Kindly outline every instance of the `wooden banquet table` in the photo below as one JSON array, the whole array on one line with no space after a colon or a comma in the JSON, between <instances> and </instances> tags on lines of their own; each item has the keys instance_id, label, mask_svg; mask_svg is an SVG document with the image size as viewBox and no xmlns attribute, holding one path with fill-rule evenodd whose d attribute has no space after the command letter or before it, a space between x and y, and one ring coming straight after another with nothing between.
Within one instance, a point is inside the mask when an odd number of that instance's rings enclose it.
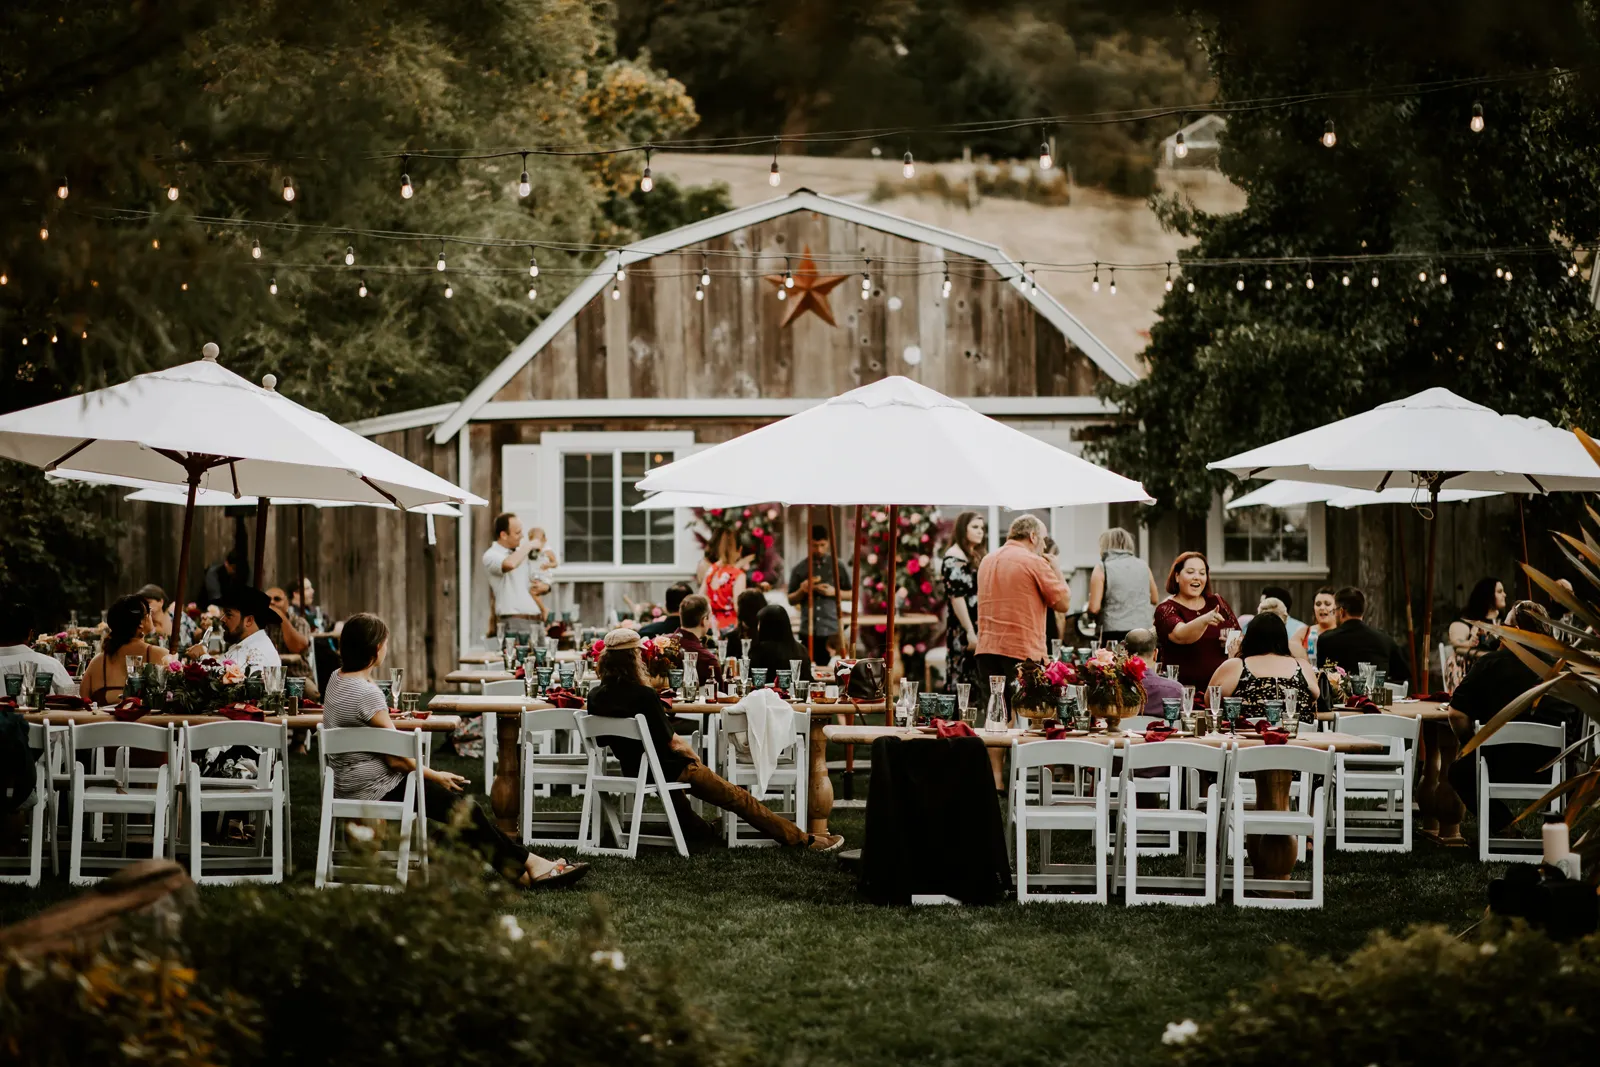
<instances>
[{"instance_id":1,"label":"wooden banquet table","mask_svg":"<svg viewBox=\"0 0 1600 1067\"><path fill-rule=\"evenodd\" d=\"M445 677L445 682L457 685L475 685L480 686L485 683L511 680L515 678L514 673L500 669L474 669L472 670L456 670L448 673Z\"/></svg>"},{"instance_id":2,"label":"wooden banquet table","mask_svg":"<svg viewBox=\"0 0 1600 1067\"><path fill-rule=\"evenodd\" d=\"M29 723L63 726L73 722L79 725L117 721L109 712L96 709L74 709L23 713ZM461 722L458 716L430 714L427 718L406 717L396 714L391 718L397 729L445 732L453 731ZM158 726L190 724L199 725L233 720L217 715L151 714L134 721L138 723ZM286 720L291 729L314 729L323 722L321 713L303 713L289 716L268 716L261 720L274 725Z\"/></svg>"},{"instance_id":3,"label":"wooden banquet table","mask_svg":"<svg viewBox=\"0 0 1600 1067\"><path fill-rule=\"evenodd\" d=\"M1465 805L1448 781L1448 770L1459 754L1460 742L1456 732L1455 720L1459 717L1464 726L1463 714L1439 702L1409 700L1378 709L1385 713L1421 719L1417 757L1419 772L1416 795L1422 830L1438 832L1443 828L1457 834L1466 809ZM1364 713L1358 710L1339 708L1330 713L1319 713L1318 718L1325 721Z\"/></svg>"},{"instance_id":4,"label":"wooden banquet table","mask_svg":"<svg viewBox=\"0 0 1600 1067\"><path fill-rule=\"evenodd\" d=\"M1275 835L1247 835L1246 846L1256 877L1286 880L1292 871L1298 850L1295 837ZM822 730L823 736L834 743L870 744L881 737L898 737L907 741L936 737L930 730L898 727L845 726L829 725ZM1287 742L1291 745L1343 752L1379 753L1386 748L1382 741L1337 733L1303 733ZM1287 771L1268 771L1254 774L1258 810L1288 810L1292 773ZM1015 730L990 732L979 730L976 735L990 748L1009 749L1017 739L1023 744L1045 740L1042 734L1030 734ZM1265 742L1248 734L1214 734L1201 737L1178 735L1172 739L1217 746L1229 741L1245 747L1259 747ZM1134 733L1088 733L1074 730L1067 738L1110 744L1144 744L1143 735Z\"/></svg>"},{"instance_id":5,"label":"wooden banquet table","mask_svg":"<svg viewBox=\"0 0 1600 1067\"><path fill-rule=\"evenodd\" d=\"M491 806L501 827L509 832L520 832L521 766L519 741L521 712L553 707L543 699L513 695L445 694L436 695L429 703L430 710L447 714L484 715L492 717L497 739L495 777L490 792ZM814 833L827 833L827 819L833 808L833 787L827 771L824 726L831 717L853 720L856 715L885 714L887 705L880 703L803 705L812 715L809 741L808 830ZM733 703L676 703L671 709L674 714L713 715L737 706Z\"/></svg>"}]
</instances>

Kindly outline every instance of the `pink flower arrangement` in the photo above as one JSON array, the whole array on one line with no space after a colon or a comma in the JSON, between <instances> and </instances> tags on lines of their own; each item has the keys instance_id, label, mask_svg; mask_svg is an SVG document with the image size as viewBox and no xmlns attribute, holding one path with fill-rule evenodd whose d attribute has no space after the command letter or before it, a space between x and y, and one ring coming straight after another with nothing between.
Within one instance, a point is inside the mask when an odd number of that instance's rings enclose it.
<instances>
[{"instance_id":1,"label":"pink flower arrangement","mask_svg":"<svg viewBox=\"0 0 1600 1067\"><path fill-rule=\"evenodd\" d=\"M1046 677L1051 684L1057 686L1073 684L1077 684L1078 676L1076 669L1070 664L1058 661L1049 664L1045 669Z\"/></svg>"},{"instance_id":2,"label":"pink flower arrangement","mask_svg":"<svg viewBox=\"0 0 1600 1067\"><path fill-rule=\"evenodd\" d=\"M923 581L920 585L920 589L925 595L933 593L933 587L931 582L927 581Z\"/></svg>"},{"instance_id":3,"label":"pink flower arrangement","mask_svg":"<svg viewBox=\"0 0 1600 1067\"><path fill-rule=\"evenodd\" d=\"M766 576L764 572L759 570L755 570L751 572L750 579L753 581L758 583L764 581Z\"/></svg>"},{"instance_id":4,"label":"pink flower arrangement","mask_svg":"<svg viewBox=\"0 0 1600 1067\"><path fill-rule=\"evenodd\" d=\"M1140 656L1129 656L1126 662L1124 671L1136 680L1141 680L1147 672L1148 666Z\"/></svg>"},{"instance_id":5,"label":"pink flower arrangement","mask_svg":"<svg viewBox=\"0 0 1600 1067\"><path fill-rule=\"evenodd\" d=\"M907 572L911 574L917 574L921 569L922 565L918 559L914 558L907 561L905 565Z\"/></svg>"},{"instance_id":6,"label":"pink flower arrangement","mask_svg":"<svg viewBox=\"0 0 1600 1067\"><path fill-rule=\"evenodd\" d=\"M603 654L605 647L605 643L603 639L597 639L591 645L584 655L589 661L597 661L599 657Z\"/></svg>"},{"instance_id":7,"label":"pink flower arrangement","mask_svg":"<svg viewBox=\"0 0 1600 1067\"><path fill-rule=\"evenodd\" d=\"M238 685L243 683L246 675L244 667L231 660L224 660L222 664L221 677L222 683L226 685Z\"/></svg>"}]
</instances>

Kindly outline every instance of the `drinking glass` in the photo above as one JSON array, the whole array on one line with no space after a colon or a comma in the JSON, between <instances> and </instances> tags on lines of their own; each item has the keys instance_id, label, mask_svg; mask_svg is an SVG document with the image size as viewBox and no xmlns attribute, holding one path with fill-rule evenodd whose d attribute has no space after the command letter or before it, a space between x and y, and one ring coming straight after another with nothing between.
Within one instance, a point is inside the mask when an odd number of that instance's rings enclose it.
<instances>
[{"instance_id":1,"label":"drinking glass","mask_svg":"<svg viewBox=\"0 0 1600 1067\"><path fill-rule=\"evenodd\" d=\"M1285 702L1280 699L1263 701L1263 709L1266 720L1270 727L1280 727L1284 721L1285 715Z\"/></svg>"},{"instance_id":2,"label":"drinking glass","mask_svg":"<svg viewBox=\"0 0 1600 1067\"><path fill-rule=\"evenodd\" d=\"M765 667L749 667L749 683L754 688L761 688L765 686L769 669Z\"/></svg>"},{"instance_id":3,"label":"drinking glass","mask_svg":"<svg viewBox=\"0 0 1600 1067\"><path fill-rule=\"evenodd\" d=\"M972 687L970 683L956 683L955 687L958 710L962 721L969 721L969 710L971 706L971 691Z\"/></svg>"},{"instance_id":4,"label":"drinking glass","mask_svg":"<svg viewBox=\"0 0 1600 1067\"><path fill-rule=\"evenodd\" d=\"M802 667L804 661L800 659L790 659L789 666L791 679L797 682L803 678Z\"/></svg>"},{"instance_id":5,"label":"drinking glass","mask_svg":"<svg viewBox=\"0 0 1600 1067\"><path fill-rule=\"evenodd\" d=\"M948 721L957 719L956 699L954 695L940 694L938 700L940 717Z\"/></svg>"},{"instance_id":6,"label":"drinking glass","mask_svg":"<svg viewBox=\"0 0 1600 1067\"><path fill-rule=\"evenodd\" d=\"M1184 686L1181 701L1181 714L1185 731L1191 734L1195 734L1196 718L1195 704L1196 690L1194 686Z\"/></svg>"},{"instance_id":7,"label":"drinking glass","mask_svg":"<svg viewBox=\"0 0 1600 1067\"><path fill-rule=\"evenodd\" d=\"M1169 680L1177 680L1179 670L1178 665L1162 665L1163 676Z\"/></svg>"},{"instance_id":8,"label":"drinking glass","mask_svg":"<svg viewBox=\"0 0 1600 1067\"><path fill-rule=\"evenodd\" d=\"M145 659L143 655L128 655L124 657L125 661L125 676L131 678L137 675L141 672Z\"/></svg>"},{"instance_id":9,"label":"drinking glass","mask_svg":"<svg viewBox=\"0 0 1600 1067\"><path fill-rule=\"evenodd\" d=\"M985 731L1004 731L1007 727L1009 718L1005 704L1006 680L1005 676L989 676L990 688L984 727Z\"/></svg>"},{"instance_id":10,"label":"drinking glass","mask_svg":"<svg viewBox=\"0 0 1600 1067\"><path fill-rule=\"evenodd\" d=\"M1284 719L1286 723L1298 723L1297 707L1298 703L1298 694L1294 689L1286 687L1282 690L1282 696L1284 703Z\"/></svg>"},{"instance_id":11,"label":"drinking glass","mask_svg":"<svg viewBox=\"0 0 1600 1067\"><path fill-rule=\"evenodd\" d=\"M400 707L402 714L409 716L415 714L418 708L421 694L414 692L401 693L400 702Z\"/></svg>"},{"instance_id":12,"label":"drinking glass","mask_svg":"<svg viewBox=\"0 0 1600 1067\"><path fill-rule=\"evenodd\" d=\"M23 684L23 676L19 673L6 673L4 677L4 695L14 699L20 696Z\"/></svg>"},{"instance_id":13,"label":"drinking glass","mask_svg":"<svg viewBox=\"0 0 1600 1067\"><path fill-rule=\"evenodd\" d=\"M1214 717L1221 707L1222 691L1220 686L1208 686L1206 690L1206 708Z\"/></svg>"},{"instance_id":14,"label":"drinking glass","mask_svg":"<svg viewBox=\"0 0 1600 1067\"><path fill-rule=\"evenodd\" d=\"M390 677L392 684L392 692L396 697L405 690L403 685L406 673L406 669L399 667L393 667L390 672Z\"/></svg>"},{"instance_id":15,"label":"drinking glass","mask_svg":"<svg viewBox=\"0 0 1600 1067\"><path fill-rule=\"evenodd\" d=\"M300 703L304 696L306 679L297 677L285 678L285 691L288 714L298 714L300 710Z\"/></svg>"},{"instance_id":16,"label":"drinking glass","mask_svg":"<svg viewBox=\"0 0 1600 1067\"><path fill-rule=\"evenodd\" d=\"M564 663L559 665L559 673L563 687L571 690L575 688L576 684L576 665L572 663Z\"/></svg>"},{"instance_id":17,"label":"drinking glass","mask_svg":"<svg viewBox=\"0 0 1600 1067\"><path fill-rule=\"evenodd\" d=\"M1063 647L1063 642L1058 639L1050 641L1050 657L1052 661L1060 661Z\"/></svg>"},{"instance_id":18,"label":"drinking glass","mask_svg":"<svg viewBox=\"0 0 1600 1067\"><path fill-rule=\"evenodd\" d=\"M814 682L809 685L807 692L807 698L809 703L814 704L822 702L826 695L826 686L823 682Z\"/></svg>"},{"instance_id":19,"label":"drinking glass","mask_svg":"<svg viewBox=\"0 0 1600 1067\"><path fill-rule=\"evenodd\" d=\"M541 694L550 688L551 682L554 675L554 669L548 666L536 666L533 674L537 681L539 693Z\"/></svg>"},{"instance_id":20,"label":"drinking glass","mask_svg":"<svg viewBox=\"0 0 1600 1067\"><path fill-rule=\"evenodd\" d=\"M727 660L727 653L729 644L728 639L719 637L715 641L715 646L718 662L724 662Z\"/></svg>"},{"instance_id":21,"label":"drinking glass","mask_svg":"<svg viewBox=\"0 0 1600 1067\"><path fill-rule=\"evenodd\" d=\"M777 688L786 692L791 691L791 687L793 680L793 671L786 669L778 669L775 673L775 683Z\"/></svg>"}]
</instances>

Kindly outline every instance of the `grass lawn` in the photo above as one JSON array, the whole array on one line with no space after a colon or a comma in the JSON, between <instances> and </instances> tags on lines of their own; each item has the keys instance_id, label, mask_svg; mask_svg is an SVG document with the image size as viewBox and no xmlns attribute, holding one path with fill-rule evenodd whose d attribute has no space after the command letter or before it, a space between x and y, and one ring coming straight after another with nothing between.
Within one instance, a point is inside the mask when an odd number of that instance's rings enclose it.
<instances>
[{"instance_id":1,"label":"grass lawn","mask_svg":"<svg viewBox=\"0 0 1600 1067\"><path fill-rule=\"evenodd\" d=\"M1470 850L1449 851L1419 839L1412 855L1329 852L1325 909L1294 912L1237 909L1228 904L1205 908L1003 904L995 908L877 908L859 900L852 877L827 858L776 849L701 849L686 861L667 850L645 849L638 860L599 858L580 890L526 894L519 908L524 925L560 938L596 903L608 913L629 962L665 970L731 1035L767 1064L1138 1064L1163 1062L1160 1034L1168 1020L1206 1016L1219 1001L1261 976L1273 947L1285 942L1315 954L1346 954L1375 930L1400 931L1413 922L1438 922L1460 930L1480 916L1492 868L1477 863ZM293 761L295 859L299 875L310 878L318 811L313 758ZM14 921L73 893L49 872L39 890L0 885L0 923ZM864 812L836 810L832 825L855 846L863 837ZM482 762L460 760L444 752L435 764L477 778ZM226 906L229 889L205 892L209 906Z\"/></svg>"}]
</instances>

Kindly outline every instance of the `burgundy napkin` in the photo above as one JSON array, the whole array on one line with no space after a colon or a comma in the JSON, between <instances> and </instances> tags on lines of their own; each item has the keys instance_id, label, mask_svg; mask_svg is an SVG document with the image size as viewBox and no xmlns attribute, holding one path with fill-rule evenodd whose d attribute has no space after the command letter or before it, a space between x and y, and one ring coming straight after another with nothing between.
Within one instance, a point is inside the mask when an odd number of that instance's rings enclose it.
<instances>
[{"instance_id":1,"label":"burgundy napkin","mask_svg":"<svg viewBox=\"0 0 1600 1067\"><path fill-rule=\"evenodd\" d=\"M933 718L932 724L938 737L942 738L961 737L972 737L977 736L972 728L964 722L957 720L947 720L940 718Z\"/></svg>"},{"instance_id":2,"label":"burgundy napkin","mask_svg":"<svg viewBox=\"0 0 1600 1067\"><path fill-rule=\"evenodd\" d=\"M1346 708L1365 713L1381 713L1381 708L1367 696L1358 696L1347 701Z\"/></svg>"},{"instance_id":3,"label":"burgundy napkin","mask_svg":"<svg viewBox=\"0 0 1600 1067\"><path fill-rule=\"evenodd\" d=\"M1059 725L1045 727L1045 739L1064 739L1068 737L1070 732L1067 728Z\"/></svg>"},{"instance_id":4,"label":"burgundy napkin","mask_svg":"<svg viewBox=\"0 0 1600 1067\"><path fill-rule=\"evenodd\" d=\"M261 721L264 717L262 710L256 705L242 701L229 704L217 709L214 714L229 719L244 721Z\"/></svg>"},{"instance_id":5,"label":"burgundy napkin","mask_svg":"<svg viewBox=\"0 0 1600 1067\"><path fill-rule=\"evenodd\" d=\"M559 686L553 686L545 692L543 699L550 703L557 708L581 708L585 706L584 698L577 693Z\"/></svg>"},{"instance_id":6,"label":"burgundy napkin","mask_svg":"<svg viewBox=\"0 0 1600 1067\"><path fill-rule=\"evenodd\" d=\"M1255 722L1254 726L1262 740L1268 745L1277 745L1286 744L1289 738L1287 732L1272 727L1265 718Z\"/></svg>"},{"instance_id":7,"label":"burgundy napkin","mask_svg":"<svg viewBox=\"0 0 1600 1067\"><path fill-rule=\"evenodd\" d=\"M140 697L126 697L116 705L108 709L113 718L120 722L129 722L141 718L146 712L144 703Z\"/></svg>"},{"instance_id":8,"label":"burgundy napkin","mask_svg":"<svg viewBox=\"0 0 1600 1067\"><path fill-rule=\"evenodd\" d=\"M1152 723L1146 730L1143 736L1146 742L1156 742L1168 739L1174 735L1175 731L1164 723Z\"/></svg>"},{"instance_id":9,"label":"burgundy napkin","mask_svg":"<svg viewBox=\"0 0 1600 1067\"><path fill-rule=\"evenodd\" d=\"M515 679L524 679L526 675L524 666L518 665L512 673Z\"/></svg>"},{"instance_id":10,"label":"burgundy napkin","mask_svg":"<svg viewBox=\"0 0 1600 1067\"><path fill-rule=\"evenodd\" d=\"M321 704L313 699L302 698L300 705L302 713L321 712L323 709Z\"/></svg>"}]
</instances>

